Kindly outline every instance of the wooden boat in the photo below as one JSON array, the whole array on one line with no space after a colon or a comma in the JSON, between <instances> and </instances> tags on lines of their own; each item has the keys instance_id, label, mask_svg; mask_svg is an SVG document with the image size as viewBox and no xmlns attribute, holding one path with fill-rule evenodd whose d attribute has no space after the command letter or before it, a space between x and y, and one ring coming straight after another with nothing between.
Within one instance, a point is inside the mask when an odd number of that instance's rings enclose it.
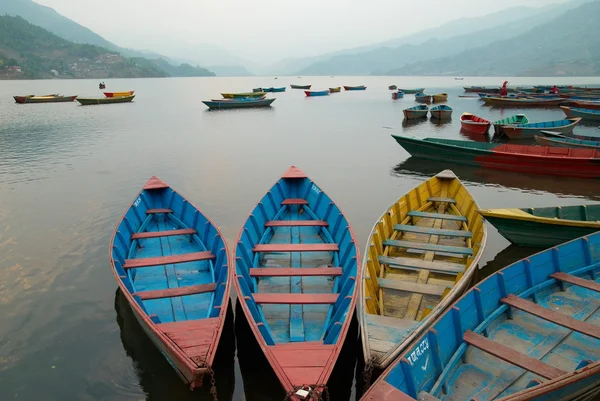
<instances>
[{"instance_id":1,"label":"wooden boat","mask_svg":"<svg viewBox=\"0 0 600 401\"><path fill-rule=\"evenodd\" d=\"M82 105L98 105L107 104L124 103L131 102L135 97L135 95L128 96L116 97L94 98L77 98L76 100Z\"/></svg>"},{"instance_id":2,"label":"wooden boat","mask_svg":"<svg viewBox=\"0 0 600 401\"><path fill-rule=\"evenodd\" d=\"M435 103L446 102L448 98L448 94L446 93L442 93L438 94L432 95L433 103Z\"/></svg>"},{"instance_id":3,"label":"wooden boat","mask_svg":"<svg viewBox=\"0 0 600 401\"><path fill-rule=\"evenodd\" d=\"M395 85L391 85L387 88L390 90L396 90L397 88L397 86Z\"/></svg>"},{"instance_id":4,"label":"wooden boat","mask_svg":"<svg viewBox=\"0 0 600 401\"><path fill-rule=\"evenodd\" d=\"M152 177L144 186L118 223L111 239L109 253L113 273L122 292L129 302L140 325L161 353L184 381L193 389L202 385L204 375L209 373L214 359L228 308L230 285L234 272L229 268L227 245L218 228L194 206L160 179Z\"/></svg>"},{"instance_id":5,"label":"wooden boat","mask_svg":"<svg viewBox=\"0 0 600 401\"><path fill-rule=\"evenodd\" d=\"M425 88L399 88L398 90L403 92L406 94L414 94L423 93L425 90Z\"/></svg>"},{"instance_id":6,"label":"wooden boat","mask_svg":"<svg viewBox=\"0 0 600 401\"><path fill-rule=\"evenodd\" d=\"M301 386L309 385L318 393L322 393L339 355L353 314L361 271L358 267L359 252L352 228L336 204L298 168L291 166L259 202L241 229L233 255L236 263L236 286L239 302L256 338L285 391L293 393Z\"/></svg>"},{"instance_id":7,"label":"wooden boat","mask_svg":"<svg viewBox=\"0 0 600 401\"><path fill-rule=\"evenodd\" d=\"M497 120L492 123L494 127L495 135L501 135L504 133L502 127L506 125L512 125L525 124L529 123L528 118L523 114L517 114L503 119Z\"/></svg>"},{"instance_id":8,"label":"wooden boat","mask_svg":"<svg viewBox=\"0 0 600 401\"><path fill-rule=\"evenodd\" d=\"M577 108L573 108L565 106L559 106L563 111L567 117L574 118L579 117L584 120L591 121L600 121L600 110L587 109Z\"/></svg>"},{"instance_id":9,"label":"wooden boat","mask_svg":"<svg viewBox=\"0 0 600 401\"><path fill-rule=\"evenodd\" d=\"M430 95L426 95L423 93L419 93L415 94L415 101L421 103L427 103L425 104L431 103L431 99L432 100Z\"/></svg>"},{"instance_id":10,"label":"wooden boat","mask_svg":"<svg viewBox=\"0 0 600 401\"><path fill-rule=\"evenodd\" d=\"M263 88L254 88L253 91L253 93L261 92L265 92Z\"/></svg>"},{"instance_id":11,"label":"wooden boat","mask_svg":"<svg viewBox=\"0 0 600 401\"><path fill-rule=\"evenodd\" d=\"M418 139L391 135L407 152L416 157L449 163L454 163L501 170L519 172L530 174L546 174L558 176L568 176L586 178L600 178L600 151L592 149L547 147L510 144L504 143L491 143L433 138Z\"/></svg>"},{"instance_id":12,"label":"wooden boat","mask_svg":"<svg viewBox=\"0 0 600 401\"><path fill-rule=\"evenodd\" d=\"M366 90L366 86L362 85L360 86L343 86L345 91L359 91Z\"/></svg>"},{"instance_id":13,"label":"wooden boat","mask_svg":"<svg viewBox=\"0 0 600 401\"><path fill-rule=\"evenodd\" d=\"M550 130L561 133L570 133L581 120L581 118L570 118L561 120L535 123L508 125L502 126L503 134L510 139L525 139L532 138L536 135L540 135L542 130Z\"/></svg>"},{"instance_id":14,"label":"wooden boat","mask_svg":"<svg viewBox=\"0 0 600 401\"><path fill-rule=\"evenodd\" d=\"M267 95L266 93L259 97L234 98L228 99L221 98L219 99L211 99L211 101L216 102L240 102L257 100L264 99L265 99Z\"/></svg>"},{"instance_id":15,"label":"wooden boat","mask_svg":"<svg viewBox=\"0 0 600 401\"><path fill-rule=\"evenodd\" d=\"M404 93L402 91L392 92L392 99L396 100L404 97Z\"/></svg>"},{"instance_id":16,"label":"wooden boat","mask_svg":"<svg viewBox=\"0 0 600 401\"><path fill-rule=\"evenodd\" d=\"M537 136L536 134L535 139L536 143L542 146L567 147L565 148L585 148L600 149L600 141L584 140L579 139L566 137L560 138L553 138L545 136Z\"/></svg>"},{"instance_id":17,"label":"wooden boat","mask_svg":"<svg viewBox=\"0 0 600 401\"><path fill-rule=\"evenodd\" d=\"M419 119L425 117L427 117L427 115L429 111L429 107L426 105L418 105L413 107L407 108L403 110L404 117L408 120L413 119Z\"/></svg>"},{"instance_id":18,"label":"wooden boat","mask_svg":"<svg viewBox=\"0 0 600 401\"><path fill-rule=\"evenodd\" d=\"M274 88L272 87L267 87L262 89L264 90L262 91L267 92L273 92L274 90Z\"/></svg>"},{"instance_id":19,"label":"wooden boat","mask_svg":"<svg viewBox=\"0 0 600 401\"><path fill-rule=\"evenodd\" d=\"M587 205L527 208L493 209L478 210L480 214L487 220L508 240L515 245L529 247L552 247L571 240L600 231L600 205Z\"/></svg>"},{"instance_id":20,"label":"wooden boat","mask_svg":"<svg viewBox=\"0 0 600 401\"><path fill-rule=\"evenodd\" d=\"M310 89L312 85L290 85L291 89L299 89L308 90Z\"/></svg>"},{"instance_id":21,"label":"wooden boat","mask_svg":"<svg viewBox=\"0 0 600 401\"><path fill-rule=\"evenodd\" d=\"M133 95L135 91L126 91L122 92L103 92L106 98L107 97L122 97L129 96Z\"/></svg>"},{"instance_id":22,"label":"wooden boat","mask_svg":"<svg viewBox=\"0 0 600 401\"><path fill-rule=\"evenodd\" d=\"M29 104L48 103L71 102L75 100L78 96L60 96L52 94L54 95L38 96L13 96L16 103L23 104Z\"/></svg>"},{"instance_id":23,"label":"wooden boat","mask_svg":"<svg viewBox=\"0 0 600 401\"><path fill-rule=\"evenodd\" d=\"M593 400L600 392L600 261L600 232L558 246L509 265L477 284L452 306L396 360L363 397L362 401L459 400L500 400L504 401L545 400L561 401L574 400Z\"/></svg>"},{"instance_id":24,"label":"wooden boat","mask_svg":"<svg viewBox=\"0 0 600 401\"><path fill-rule=\"evenodd\" d=\"M558 106L565 102L565 99L560 98L542 99L523 98L507 97L483 97L482 99L486 105L494 106L511 107L549 107Z\"/></svg>"},{"instance_id":25,"label":"wooden boat","mask_svg":"<svg viewBox=\"0 0 600 401\"><path fill-rule=\"evenodd\" d=\"M370 234L363 258L363 277L357 308L362 334L365 362L383 370L418 336L436 319L441 312L468 288L485 245L487 234L484 220L476 212L478 205L457 177L448 169L419 185L390 206L377 221Z\"/></svg>"},{"instance_id":26,"label":"wooden boat","mask_svg":"<svg viewBox=\"0 0 600 401\"><path fill-rule=\"evenodd\" d=\"M273 87L272 90L272 92L278 93L280 92L284 92L286 91L286 87Z\"/></svg>"},{"instance_id":27,"label":"wooden boat","mask_svg":"<svg viewBox=\"0 0 600 401\"><path fill-rule=\"evenodd\" d=\"M341 87L335 87L333 88L329 88L329 92L332 93L337 93L341 92Z\"/></svg>"},{"instance_id":28,"label":"wooden boat","mask_svg":"<svg viewBox=\"0 0 600 401\"><path fill-rule=\"evenodd\" d=\"M472 86L468 87L463 87L464 91L467 92L474 93L472 92L479 93L486 93L491 94L500 93L500 88L498 87L491 87L475 86Z\"/></svg>"},{"instance_id":29,"label":"wooden boat","mask_svg":"<svg viewBox=\"0 0 600 401\"><path fill-rule=\"evenodd\" d=\"M579 101L569 101L569 105L570 104L575 107L579 108L595 110L600 110L600 101L581 101L577 100Z\"/></svg>"},{"instance_id":30,"label":"wooden boat","mask_svg":"<svg viewBox=\"0 0 600 401\"><path fill-rule=\"evenodd\" d=\"M273 98L263 98L259 99L245 98L241 98L234 101L227 99L222 100L202 101L209 109L228 109L247 108L251 108L270 107L272 103L277 99Z\"/></svg>"},{"instance_id":31,"label":"wooden boat","mask_svg":"<svg viewBox=\"0 0 600 401\"><path fill-rule=\"evenodd\" d=\"M480 134L486 134L488 131L491 124L490 121L474 115L470 113L463 113L460 118L461 122L461 126L463 130L473 133Z\"/></svg>"},{"instance_id":32,"label":"wooden boat","mask_svg":"<svg viewBox=\"0 0 600 401\"><path fill-rule=\"evenodd\" d=\"M264 97L267 93L263 91L264 92L256 92L234 93L221 93L222 97L226 99L230 99L249 98L253 98Z\"/></svg>"},{"instance_id":33,"label":"wooden boat","mask_svg":"<svg viewBox=\"0 0 600 401\"><path fill-rule=\"evenodd\" d=\"M307 97L322 96L328 96L329 94L329 90L312 91L306 90L305 93Z\"/></svg>"},{"instance_id":34,"label":"wooden boat","mask_svg":"<svg viewBox=\"0 0 600 401\"><path fill-rule=\"evenodd\" d=\"M453 110L450 106L444 105L437 105L439 106L435 106L430 109L431 118L442 119L450 119L452 115Z\"/></svg>"}]
</instances>

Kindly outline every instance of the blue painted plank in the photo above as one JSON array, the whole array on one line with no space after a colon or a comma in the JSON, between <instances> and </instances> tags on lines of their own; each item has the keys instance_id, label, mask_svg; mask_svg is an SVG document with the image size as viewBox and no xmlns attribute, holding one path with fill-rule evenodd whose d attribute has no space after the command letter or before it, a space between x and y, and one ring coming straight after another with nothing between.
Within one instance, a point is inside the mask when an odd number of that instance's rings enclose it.
<instances>
[{"instance_id":1,"label":"blue painted plank","mask_svg":"<svg viewBox=\"0 0 600 401\"><path fill-rule=\"evenodd\" d=\"M463 230L436 229L428 227L424 227L418 226L398 224L394 226L394 230L399 231L405 232L409 232L421 234L457 237L468 238L472 238L472 232Z\"/></svg>"},{"instance_id":2,"label":"blue painted plank","mask_svg":"<svg viewBox=\"0 0 600 401\"><path fill-rule=\"evenodd\" d=\"M452 220L453 221L467 222L467 218L463 216L444 214L424 212L414 211L410 211L407 215L411 217L429 218L434 219Z\"/></svg>"},{"instance_id":3,"label":"blue painted plank","mask_svg":"<svg viewBox=\"0 0 600 401\"><path fill-rule=\"evenodd\" d=\"M401 257L393 257L379 256L378 259L381 264L385 264L393 268L397 267L401 269L418 270L426 270L448 274L457 274L465 271L465 265L456 263L441 261L425 261L419 258Z\"/></svg>"},{"instance_id":4,"label":"blue painted plank","mask_svg":"<svg viewBox=\"0 0 600 401\"><path fill-rule=\"evenodd\" d=\"M290 342L302 342L305 338L304 332L303 311L303 305L290 305ZM302 293L302 276L292 276L290 279L290 293ZM300 227L291 227L291 243L296 244L300 243ZM291 261L291 268L302 266L300 253L293 253L290 255ZM297 219L298 215L294 213L291 215Z\"/></svg>"},{"instance_id":5,"label":"blue painted plank","mask_svg":"<svg viewBox=\"0 0 600 401\"><path fill-rule=\"evenodd\" d=\"M470 248L464 247L447 246L441 245L407 241L399 240L388 240L383 243L384 246L402 247L402 248L413 249L428 251L450 253L464 255L472 255L474 251Z\"/></svg>"}]
</instances>

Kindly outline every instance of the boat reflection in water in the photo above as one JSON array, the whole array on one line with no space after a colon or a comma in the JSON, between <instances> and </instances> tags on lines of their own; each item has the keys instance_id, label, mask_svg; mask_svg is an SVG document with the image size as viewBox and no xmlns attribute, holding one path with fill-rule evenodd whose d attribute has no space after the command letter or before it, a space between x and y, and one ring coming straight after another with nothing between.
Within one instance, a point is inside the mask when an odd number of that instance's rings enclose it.
<instances>
[{"instance_id":1,"label":"boat reflection in water","mask_svg":"<svg viewBox=\"0 0 600 401\"><path fill-rule=\"evenodd\" d=\"M490 142L490 137L488 133L484 134L470 132L462 128L460 130L460 134L463 138L474 141L479 142Z\"/></svg>"},{"instance_id":2,"label":"boat reflection in water","mask_svg":"<svg viewBox=\"0 0 600 401\"><path fill-rule=\"evenodd\" d=\"M121 291L116 290L114 307L117 313L117 323L120 329L121 340L126 353L133 361L135 366L134 370L138 378L141 389L146 395L146 400L153 401L191 400L200 401L212 401L214 397L210 393L211 385L209 375L205 376L203 386L192 391L181 380L174 370L153 344L137 321L130 306ZM233 325L233 313L230 303L213 367L218 399L222 401L232 401L235 386L234 371L235 343Z\"/></svg>"},{"instance_id":3,"label":"boat reflection in water","mask_svg":"<svg viewBox=\"0 0 600 401\"><path fill-rule=\"evenodd\" d=\"M285 399L286 395L277 377L257 342L240 305L236 301L235 317L235 332L237 344L237 354L244 386L245 401L281 401ZM355 316L353 316L344 344L328 382L329 400L334 401L354 400L352 388L356 361L356 350L361 348L358 342L358 324Z\"/></svg>"},{"instance_id":4,"label":"boat reflection in water","mask_svg":"<svg viewBox=\"0 0 600 401\"><path fill-rule=\"evenodd\" d=\"M501 269L518 261L540 252L541 248L534 248L522 247L512 244L497 254L494 259L488 262L475 272L474 279L474 284L481 281Z\"/></svg>"},{"instance_id":5,"label":"boat reflection in water","mask_svg":"<svg viewBox=\"0 0 600 401\"><path fill-rule=\"evenodd\" d=\"M402 122L402 126L404 129L404 133L409 132L416 127L428 121L428 119L426 116L421 118L415 119L407 119L405 118Z\"/></svg>"}]
</instances>

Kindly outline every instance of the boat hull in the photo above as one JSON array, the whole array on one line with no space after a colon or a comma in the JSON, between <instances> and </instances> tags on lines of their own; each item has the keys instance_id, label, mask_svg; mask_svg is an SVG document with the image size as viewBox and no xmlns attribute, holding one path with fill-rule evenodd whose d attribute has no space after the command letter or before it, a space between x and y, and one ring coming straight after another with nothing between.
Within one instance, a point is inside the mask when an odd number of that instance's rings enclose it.
<instances>
[{"instance_id":1,"label":"boat hull","mask_svg":"<svg viewBox=\"0 0 600 401\"><path fill-rule=\"evenodd\" d=\"M588 109L595 110L600 110L600 102L584 101L571 101L568 103L578 108Z\"/></svg>"},{"instance_id":2,"label":"boat hull","mask_svg":"<svg viewBox=\"0 0 600 401\"><path fill-rule=\"evenodd\" d=\"M305 95L308 97L324 96L328 96L329 95L329 91L327 90L323 91L305 91Z\"/></svg>"},{"instance_id":3,"label":"boat hull","mask_svg":"<svg viewBox=\"0 0 600 401\"><path fill-rule=\"evenodd\" d=\"M270 107L272 103L277 99L272 98L270 99L260 99L244 101L202 101L210 109L230 109L251 108L255 108Z\"/></svg>"},{"instance_id":4,"label":"boat hull","mask_svg":"<svg viewBox=\"0 0 600 401\"><path fill-rule=\"evenodd\" d=\"M266 96L266 92L262 91L264 92L258 92L236 93L221 93L222 97L226 99L230 99L251 98L258 98Z\"/></svg>"},{"instance_id":5,"label":"boat hull","mask_svg":"<svg viewBox=\"0 0 600 401\"><path fill-rule=\"evenodd\" d=\"M438 94L436 95L432 95L432 99L433 103L439 103L446 102L448 99L448 95L446 94Z\"/></svg>"},{"instance_id":6,"label":"boat hull","mask_svg":"<svg viewBox=\"0 0 600 401\"><path fill-rule=\"evenodd\" d=\"M444 120L451 119L452 115L452 110L430 110L431 118L435 119Z\"/></svg>"},{"instance_id":7,"label":"boat hull","mask_svg":"<svg viewBox=\"0 0 600 401\"><path fill-rule=\"evenodd\" d=\"M312 85L290 85L291 89L297 89L308 90L310 89Z\"/></svg>"},{"instance_id":8,"label":"boat hull","mask_svg":"<svg viewBox=\"0 0 600 401\"><path fill-rule=\"evenodd\" d=\"M107 97L120 97L129 96L134 94L134 91L127 91L123 92L103 92L106 98Z\"/></svg>"},{"instance_id":9,"label":"boat hull","mask_svg":"<svg viewBox=\"0 0 600 401\"><path fill-rule=\"evenodd\" d=\"M509 107L555 107L563 104L566 100L561 98L559 99L525 99L521 98L501 97L482 97L482 99L486 105L494 106Z\"/></svg>"},{"instance_id":10,"label":"boat hull","mask_svg":"<svg viewBox=\"0 0 600 401\"><path fill-rule=\"evenodd\" d=\"M587 121L600 121L600 110L572 108L570 107L561 106L561 108L567 117L572 118L581 118Z\"/></svg>"},{"instance_id":11,"label":"boat hull","mask_svg":"<svg viewBox=\"0 0 600 401\"><path fill-rule=\"evenodd\" d=\"M532 139L537 135L542 135L542 131L551 130L563 134L571 133L575 127L581 120L581 118L571 118L569 123L565 122L562 126L557 122L551 122L551 125L546 124L537 126L517 125L506 125L502 127L504 135L510 139Z\"/></svg>"},{"instance_id":12,"label":"boat hull","mask_svg":"<svg viewBox=\"0 0 600 401\"><path fill-rule=\"evenodd\" d=\"M109 104L126 103L131 102L135 98L135 94L130 96L118 97L92 98L79 98L75 99L83 106L88 105L98 105Z\"/></svg>"},{"instance_id":13,"label":"boat hull","mask_svg":"<svg viewBox=\"0 0 600 401\"><path fill-rule=\"evenodd\" d=\"M462 130L471 133L484 135L488 132L491 122L480 117L473 115L469 113L463 113L460 118Z\"/></svg>"},{"instance_id":14,"label":"boat hull","mask_svg":"<svg viewBox=\"0 0 600 401\"><path fill-rule=\"evenodd\" d=\"M512 125L525 124L529 123L528 118L522 114L517 115L513 116L503 119L495 121L492 123L494 127L494 133L499 136L504 134L503 126L508 125Z\"/></svg>"},{"instance_id":15,"label":"boat hull","mask_svg":"<svg viewBox=\"0 0 600 401\"><path fill-rule=\"evenodd\" d=\"M428 111L427 109L423 110L417 110L419 111L413 110L403 110L404 117L409 120L412 119L420 119L426 117L427 117Z\"/></svg>"},{"instance_id":16,"label":"boat hull","mask_svg":"<svg viewBox=\"0 0 600 401\"><path fill-rule=\"evenodd\" d=\"M425 88L417 88L409 89L399 88L398 90L403 92L406 94L412 94L423 93L425 90Z\"/></svg>"},{"instance_id":17,"label":"boat hull","mask_svg":"<svg viewBox=\"0 0 600 401\"><path fill-rule=\"evenodd\" d=\"M333 88L329 88L329 92L332 93L337 93L341 92L341 87L335 87Z\"/></svg>"},{"instance_id":18,"label":"boat hull","mask_svg":"<svg viewBox=\"0 0 600 401\"><path fill-rule=\"evenodd\" d=\"M33 104L48 103L52 103L73 102L78 96L61 96L41 97L19 96L13 96L15 102L21 104Z\"/></svg>"},{"instance_id":19,"label":"boat hull","mask_svg":"<svg viewBox=\"0 0 600 401\"><path fill-rule=\"evenodd\" d=\"M596 149L600 150L600 142L582 140L567 138L558 138L548 137L546 133L543 134L546 136L535 136L536 143L542 146L549 146L569 148L581 148Z\"/></svg>"},{"instance_id":20,"label":"boat hull","mask_svg":"<svg viewBox=\"0 0 600 401\"><path fill-rule=\"evenodd\" d=\"M366 86L343 86L345 91L361 91L366 90Z\"/></svg>"}]
</instances>

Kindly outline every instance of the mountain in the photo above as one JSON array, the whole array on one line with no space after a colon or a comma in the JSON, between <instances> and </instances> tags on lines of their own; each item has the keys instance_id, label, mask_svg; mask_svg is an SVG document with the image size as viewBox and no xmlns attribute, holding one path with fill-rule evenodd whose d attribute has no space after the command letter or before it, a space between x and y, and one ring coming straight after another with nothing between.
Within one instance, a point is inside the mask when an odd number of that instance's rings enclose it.
<instances>
[{"instance_id":1,"label":"mountain","mask_svg":"<svg viewBox=\"0 0 600 401\"><path fill-rule=\"evenodd\" d=\"M600 1L596 0L582 5L567 12L555 19L533 28L527 32L508 40L497 41L487 46L467 50L455 55L407 65L387 72L388 75L444 75L535 76L572 75L570 76L600 75L600 27L597 22L597 17L600 13Z\"/></svg>"},{"instance_id":2,"label":"mountain","mask_svg":"<svg viewBox=\"0 0 600 401\"><path fill-rule=\"evenodd\" d=\"M243 66L220 66L212 65L207 67L209 69L214 72L216 76L223 77L235 77L250 76L255 75L249 71Z\"/></svg>"},{"instance_id":3,"label":"mountain","mask_svg":"<svg viewBox=\"0 0 600 401\"><path fill-rule=\"evenodd\" d=\"M171 64L167 61L161 58L162 59L152 60L157 66L166 72L169 76L176 77L190 77L211 76L215 76L215 73L204 68L197 66L193 66L187 63L183 63L179 66L175 66Z\"/></svg>"}]
</instances>

